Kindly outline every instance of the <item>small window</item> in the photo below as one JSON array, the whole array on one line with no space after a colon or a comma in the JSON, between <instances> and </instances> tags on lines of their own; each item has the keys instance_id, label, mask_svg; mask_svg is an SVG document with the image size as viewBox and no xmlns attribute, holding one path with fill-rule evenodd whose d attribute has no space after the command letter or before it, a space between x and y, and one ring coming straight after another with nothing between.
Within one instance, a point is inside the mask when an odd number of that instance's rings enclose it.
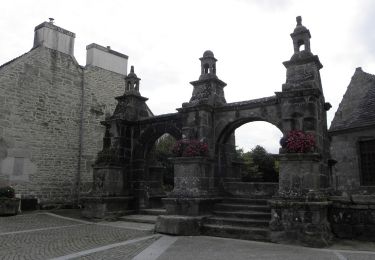
<instances>
[{"instance_id":1,"label":"small window","mask_svg":"<svg viewBox=\"0 0 375 260\"><path fill-rule=\"evenodd\" d=\"M360 156L361 178L361 185L366 186L375 186L375 139L371 140L361 141L359 143Z\"/></svg>"},{"instance_id":2,"label":"small window","mask_svg":"<svg viewBox=\"0 0 375 260\"><path fill-rule=\"evenodd\" d=\"M203 68L204 66L204 74L208 74L209 72L209 64L204 64Z\"/></svg>"}]
</instances>

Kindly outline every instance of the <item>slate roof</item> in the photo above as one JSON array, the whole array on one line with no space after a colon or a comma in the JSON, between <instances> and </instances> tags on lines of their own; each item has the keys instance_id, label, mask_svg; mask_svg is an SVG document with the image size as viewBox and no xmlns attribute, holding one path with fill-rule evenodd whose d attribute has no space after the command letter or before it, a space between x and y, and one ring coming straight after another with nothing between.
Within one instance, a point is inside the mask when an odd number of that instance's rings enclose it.
<instances>
[{"instance_id":1,"label":"slate roof","mask_svg":"<svg viewBox=\"0 0 375 260\"><path fill-rule=\"evenodd\" d=\"M353 76L345 94L342 100L331 124L330 131L344 130L347 129L368 126L375 126L375 75L364 72L361 68L357 68Z\"/></svg>"}]
</instances>

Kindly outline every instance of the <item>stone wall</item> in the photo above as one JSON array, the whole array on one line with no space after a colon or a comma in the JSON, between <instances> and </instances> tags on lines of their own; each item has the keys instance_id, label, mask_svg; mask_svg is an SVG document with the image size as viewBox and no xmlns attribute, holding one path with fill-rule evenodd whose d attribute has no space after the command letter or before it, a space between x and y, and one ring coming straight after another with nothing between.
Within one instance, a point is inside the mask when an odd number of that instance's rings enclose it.
<instances>
[{"instance_id":1,"label":"stone wall","mask_svg":"<svg viewBox=\"0 0 375 260\"><path fill-rule=\"evenodd\" d=\"M97 152L102 149L105 127L99 123L104 120L106 116L112 115L113 112L117 103L114 97L122 95L125 89L124 76L120 74L94 66L90 66L85 69L84 78L85 93L84 100L84 109L83 132L81 174L81 188L83 193L87 193L91 189L92 179L92 165L96 158Z\"/></svg>"},{"instance_id":2,"label":"stone wall","mask_svg":"<svg viewBox=\"0 0 375 260\"><path fill-rule=\"evenodd\" d=\"M333 188L340 192L348 193L366 192L375 193L375 188L370 189L370 187L361 186L359 149L358 144L359 140L366 138L375 138L375 128L363 128L352 131L348 130L339 132L330 132L331 138L331 158L339 162L332 167L332 176L331 180Z\"/></svg>"},{"instance_id":3,"label":"stone wall","mask_svg":"<svg viewBox=\"0 0 375 260\"><path fill-rule=\"evenodd\" d=\"M25 198L37 198L41 204L59 203L72 204L77 197L77 186L80 181L85 191L92 180L92 174L91 165L94 161L97 151L101 149L104 130L100 123L105 118L105 114L111 114L116 104L114 96L122 94L124 90L123 75L95 67L81 68L72 56L40 46L12 61L0 67L0 185L9 184L15 187L17 193L21 194ZM82 147L82 161L79 160L81 133L83 138ZM82 86L85 90L82 96ZM81 132L81 117L83 123Z\"/></svg>"}]
</instances>

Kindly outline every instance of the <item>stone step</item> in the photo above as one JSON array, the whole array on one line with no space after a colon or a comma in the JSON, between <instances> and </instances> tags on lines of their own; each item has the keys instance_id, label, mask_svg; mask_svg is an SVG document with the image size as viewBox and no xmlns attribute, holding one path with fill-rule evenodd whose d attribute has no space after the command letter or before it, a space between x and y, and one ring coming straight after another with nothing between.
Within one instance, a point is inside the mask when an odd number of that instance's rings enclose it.
<instances>
[{"instance_id":1,"label":"stone step","mask_svg":"<svg viewBox=\"0 0 375 260\"><path fill-rule=\"evenodd\" d=\"M139 214L135 214L133 215L128 215L120 217L119 220L122 221L130 222L143 223L155 224L156 222L157 216L155 215L147 215Z\"/></svg>"},{"instance_id":2,"label":"stone step","mask_svg":"<svg viewBox=\"0 0 375 260\"><path fill-rule=\"evenodd\" d=\"M243 227L238 227L227 225L204 224L202 227L202 231L204 235L213 236L223 237L228 238L232 238L248 240L270 241L270 233L268 228Z\"/></svg>"},{"instance_id":3,"label":"stone step","mask_svg":"<svg viewBox=\"0 0 375 260\"><path fill-rule=\"evenodd\" d=\"M154 216L162 215L166 215L166 209L162 208L153 208L151 209L143 209L139 210L139 213L145 215L156 215Z\"/></svg>"},{"instance_id":4,"label":"stone step","mask_svg":"<svg viewBox=\"0 0 375 260\"><path fill-rule=\"evenodd\" d=\"M233 197L227 197L223 199L222 203L229 204L236 204L253 205L268 205L268 204L267 200L271 198L251 198Z\"/></svg>"},{"instance_id":5,"label":"stone step","mask_svg":"<svg viewBox=\"0 0 375 260\"><path fill-rule=\"evenodd\" d=\"M258 227L267 228L269 225L269 221L271 220L263 219L259 219L241 218L225 217L216 216L208 218L207 218L204 223L211 224L212 224L220 226L225 225L229 226L246 227Z\"/></svg>"},{"instance_id":6,"label":"stone step","mask_svg":"<svg viewBox=\"0 0 375 260\"><path fill-rule=\"evenodd\" d=\"M213 211L213 214L217 216L230 217L241 218L260 219L270 220L271 218L271 214L269 213L253 211Z\"/></svg>"},{"instance_id":7,"label":"stone step","mask_svg":"<svg viewBox=\"0 0 375 260\"><path fill-rule=\"evenodd\" d=\"M217 203L215 206L215 210L224 211L233 211L238 210L253 211L257 211L261 212L270 213L271 211L270 207L267 205L260 205L240 204L222 203Z\"/></svg>"}]
</instances>

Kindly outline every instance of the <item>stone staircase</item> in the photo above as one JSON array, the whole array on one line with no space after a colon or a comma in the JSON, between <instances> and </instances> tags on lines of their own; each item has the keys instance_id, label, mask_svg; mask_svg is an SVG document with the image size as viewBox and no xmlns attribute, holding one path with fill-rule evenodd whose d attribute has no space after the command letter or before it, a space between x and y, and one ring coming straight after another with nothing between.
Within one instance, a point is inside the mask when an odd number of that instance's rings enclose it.
<instances>
[{"instance_id":1,"label":"stone staircase","mask_svg":"<svg viewBox=\"0 0 375 260\"><path fill-rule=\"evenodd\" d=\"M268 198L259 196L250 198L232 197L224 198L222 202L216 204L214 209L213 216L206 219L202 230L204 235L224 237L251 240L270 241L269 222L271 218L270 208L267 203Z\"/></svg>"}]
</instances>

